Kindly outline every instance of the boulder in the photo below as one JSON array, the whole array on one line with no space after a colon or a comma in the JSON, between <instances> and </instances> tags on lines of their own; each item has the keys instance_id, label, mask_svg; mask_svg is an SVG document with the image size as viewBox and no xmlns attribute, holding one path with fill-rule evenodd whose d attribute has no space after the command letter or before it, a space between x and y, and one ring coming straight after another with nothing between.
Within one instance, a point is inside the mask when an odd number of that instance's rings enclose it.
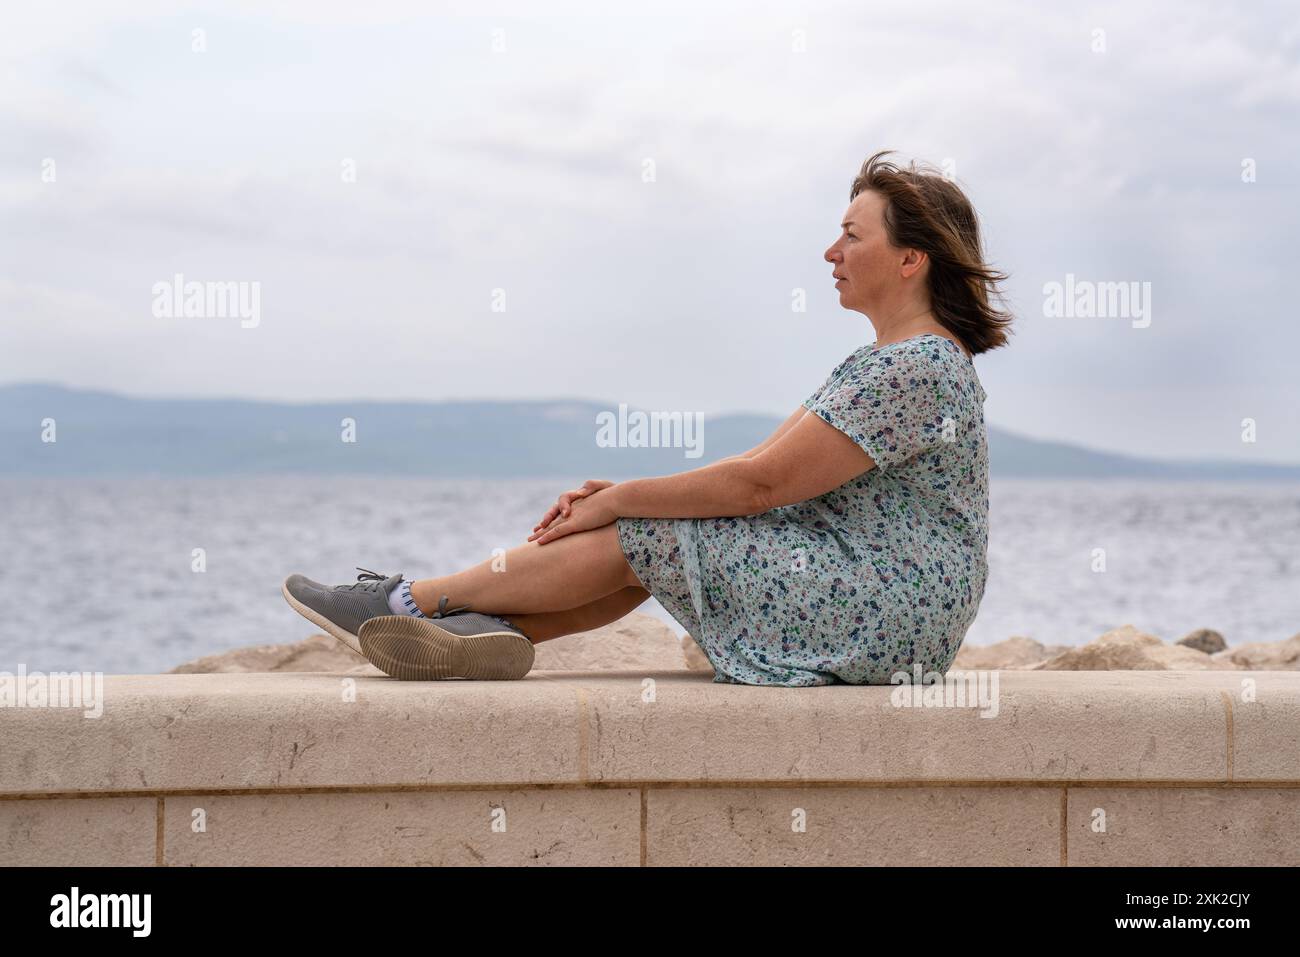
<instances>
[{"instance_id":1,"label":"boulder","mask_svg":"<svg viewBox=\"0 0 1300 957\"><path fill-rule=\"evenodd\" d=\"M1055 656L1068 649L1068 646L1053 645L1046 646L1030 637L1015 636L988 646L963 645L959 650L952 667L963 670L1011 670L1022 669Z\"/></svg>"},{"instance_id":2,"label":"boulder","mask_svg":"<svg viewBox=\"0 0 1300 957\"><path fill-rule=\"evenodd\" d=\"M1203 628L1194 630L1176 643L1212 655L1227 649L1227 645L1221 633L1210 629Z\"/></svg>"},{"instance_id":3,"label":"boulder","mask_svg":"<svg viewBox=\"0 0 1300 957\"><path fill-rule=\"evenodd\" d=\"M658 671L687 669L687 660L683 643L666 623L649 615L633 612L618 621L597 629L539 643L536 647L534 670L586 671L591 670L625 670ZM293 644L249 646L205 657L173 668L169 673L322 672L383 676L382 672L341 642L328 635L317 634Z\"/></svg>"},{"instance_id":4,"label":"boulder","mask_svg":"<svg viewBox=\"0 0 1300 957\"><path fill-rule=\"evenodd\" d=\"M1222 637L1206 628L1193 632L1177 644L1170 645L1127 624L1077 648L1044 644L1020 635L989 646L962 646L953 664L957 670L1300 670L1300 633L1283 642L1258 642L1209 654L1197 648ZM689 633L679 639L664 621L635 611L611 625L537 644L534 670L557 671L627 670L640 671L689 670L710 673L715 669ZM321 672L379 676L384 674L331 635L317 634L292 644L250 646L212 655L176 667L168 673Z\"/></svg>"},{"instance_id":5,"label":"boulder","mask_svg":"<svg viewBox=\"0 0 1300 957\"><path fill-rule=\"evenodd\" d=\"M680 642L685 657L686 665L689 670L711 673L715 672L714 667L704 651L690 634L683 634Z\"/></svg>"},{"instance_id":6,"label":"boulder","mask_svg":"<svg viewBox=\"0 0 1300 957\"><path fill-rule=\"evenodd\" d=\"M238 673L257 672L352 672L357 669L373 669L366 659L358 655L340 641L326 634L315 634L299 642L288 644L248 646L208 656L181 665L168 672L174 674Z\"/></svg>"},{"instance_id":7,"label":"boulder","mask_svg":"<svg viewBox=\"0 0 1300 957\"><path fill-rule=\"evenodd\" d=\"M535 670L562 671L614 670L652 671L684 670L687 665L682 645L673 629L663 621L647 614L634 612L612 623L590 631L577 633L539 643L536 647Z\"/></svg>"},{"instance_id":8,"label":"boulder","mask_svg":"<svg viewBox=\"0 0 1300 957\"><path fill-rule=\"evenodd\" d=\"M1214 660L1229 663L1238 668L1249 670L1300 670L1300 633L1284 641L1251 643L1228 649L1213 655Z\"/></svg>"},{"instance_id":9,"label":"boulder","mask_svg":"<svg viewBox=\"0 0 1300 957\"><path fill-rule=\"evenodd\" d=\"M1181 645L1167 645L1155 636L1142 632L1132 625L1125 625L1106 633L1087 645L1070 649L1025 670L1235 670L1236 665L1226 661L1217 660L1206 653Z\"/></svg>"}]
</instances>

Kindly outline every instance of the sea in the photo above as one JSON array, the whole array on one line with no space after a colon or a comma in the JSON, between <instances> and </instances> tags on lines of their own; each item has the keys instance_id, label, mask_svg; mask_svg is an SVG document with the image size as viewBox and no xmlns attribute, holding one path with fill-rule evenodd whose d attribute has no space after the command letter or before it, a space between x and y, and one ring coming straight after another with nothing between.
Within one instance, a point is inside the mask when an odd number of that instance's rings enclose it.
<instances>
[{"instance_id":1,"label":"sea","mask_svg":"<svg viewBox=\"0 0 1300 957\"><path fill-rule=\"evenodd\" d=\"M354 582L358 567L416 577L451 573L523 542L564 485L552 479L454 480L276 476L247 478L0 479L0 670L160 673L193 659L242 646L296 642L319 630L288 608L280 593L281 580L294 571L326 583ZM1129 623L1170 643L1201 627L1218 630L1230 645L1286 639L1300 631L1300 488L1297 484L993 479L990 492L989 579L967 644L985 645L1018 635L1048 644L1079 645ZM653 599L639 609L683 630Z\"/></svg>"}]
</instances>

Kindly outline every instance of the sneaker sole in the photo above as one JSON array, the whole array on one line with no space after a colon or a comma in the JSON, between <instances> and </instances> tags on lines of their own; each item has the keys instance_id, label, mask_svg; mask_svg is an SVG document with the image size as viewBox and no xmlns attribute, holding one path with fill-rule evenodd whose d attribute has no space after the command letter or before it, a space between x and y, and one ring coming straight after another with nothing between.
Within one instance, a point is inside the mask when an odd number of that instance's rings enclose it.
<instances>
[{"instance_id":1,"label":"sneaker sole","mask_svg":"<svg viewBox=\"0 0 1300 957\"><path fill-rule=\"evenodd\" d=\"M295 598L288 590L287 581L282 586L282 593L288 604L302 616L344 644L359 655L365 656L358 636L345 630Z\"/></svg>"},{"instance_id":2,"label":"sneaker sole","mask_svg":"<svg viewBox=\"0 0 1300 957\"><path fill-rule=\"evenodd\" d=\"M359 632L363 654L378 668L396 679L421 681L460 678L475 680L519 680L531 671L535 658L535 646L527 638L511 632L492 632L462 637L444 629L433 619L421 619L408 616L380 616L364 622Z\"/></svg>"}]
</instances>

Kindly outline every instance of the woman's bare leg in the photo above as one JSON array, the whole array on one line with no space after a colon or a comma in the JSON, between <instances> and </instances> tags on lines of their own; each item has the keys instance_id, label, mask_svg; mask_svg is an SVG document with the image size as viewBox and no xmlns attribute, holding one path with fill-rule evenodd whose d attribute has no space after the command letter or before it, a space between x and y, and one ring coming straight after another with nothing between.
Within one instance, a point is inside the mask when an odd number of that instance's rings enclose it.
<instances>
[{"instance_id":1,"label":"woman's bare leg","mask_svg":"<svg viewBox=\"0 0 1300 957\"><path fill-rule=\"evenodd\" d=\"M437 611L442 596L448 596L448 608L467 606L472 611L501 615L511 611L518 615L565 611L589 604L640 583L623 554L615 523L600 528L570 534L540 546L535 540L516 547L499 556L452 575L419 580L411 584L411 596L421 611L428 615Z\"/></svg>"},{"instance_id":2,"label":"woman's bare leg","mask_svg":"<svg viewBox=\"0 0 1300 957\"><path fill-rule=\"evenodd\" d=\"M639 586L631 586L580 607L554 612L526 614L514 614L507 612L492 612L504 616L535 644L574 633L591 630L618 620L639 606L650 597L650 592Z\"/></svg>"}]
</instances>

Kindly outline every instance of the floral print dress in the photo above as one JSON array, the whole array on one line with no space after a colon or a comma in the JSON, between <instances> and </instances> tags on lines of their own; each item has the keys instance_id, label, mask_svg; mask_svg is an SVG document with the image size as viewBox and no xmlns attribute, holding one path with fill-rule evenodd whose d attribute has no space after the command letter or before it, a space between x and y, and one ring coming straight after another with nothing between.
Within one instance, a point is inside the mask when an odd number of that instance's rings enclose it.
<instances>
[{"instance_id":1,"label":"floral print dress","mask_svg":"<svg viewBox=\"0 0 1300 957\"><path fill-rule=\"evenodd\" d=\"M715 668L714 682L800 687L838 683L887 685L898 671L947 672L977 611L987 577L988 462L983 406L986 396L971 361L954 341L932 333L881 346L865 345L841 362L803 406L858 443L877 466L820 497L749 516L697 519L619 517L616 522L621 547L640 582L697 641Z\"/></svg>"}]
</instances>

